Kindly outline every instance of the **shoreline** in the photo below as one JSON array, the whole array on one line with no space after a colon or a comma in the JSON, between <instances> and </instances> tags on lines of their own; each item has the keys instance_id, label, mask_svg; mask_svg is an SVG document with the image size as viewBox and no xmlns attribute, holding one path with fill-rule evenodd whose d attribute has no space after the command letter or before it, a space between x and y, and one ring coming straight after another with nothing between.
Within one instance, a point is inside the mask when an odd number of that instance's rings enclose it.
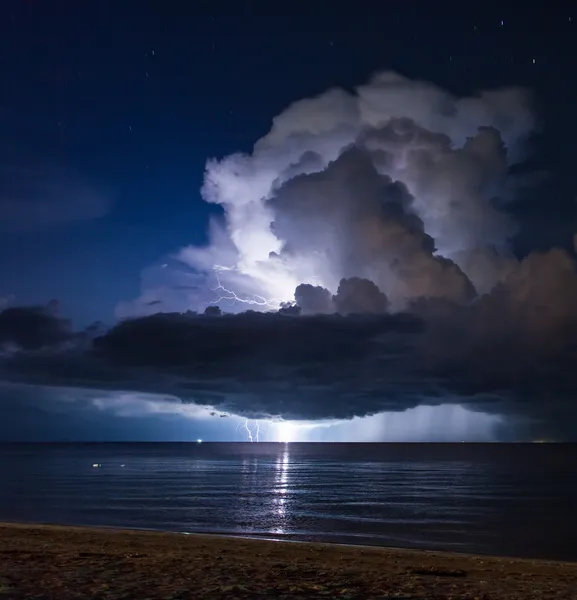
<instances>
[{"instance_id":1,"label":"shoreline","mask_svg":"<svg viewBox=\"0 0 577 600\"><path fill-rule=\"evenodd\" d=\"M352 543L344 541L329 541L325 539L299 539L288 534L284 537L268 533L237 533L230 531L209 530L199 531L185 531L138 527L127 527L111 525L93 525L78 523L65 523L25 521L0 521L0 527L18 527L25 528L29 527L66 528L85 530L96 530L113 531L129 533L133 532L205 537L238 540L251 540L282 544L308 544L325 546L366 550L383 550L404 552L427 553L475 558L492 558L504 560L513 560L534 562L555 563L573 565L577 568L577 559L548 558L541 556L524 556L463 551L429 547L416 547L361 543Z\"/></svg>"},{"instance_id":2,"label":"shoreline","mask_svg":"<svg viewBox=\"0 0 577 600\"><path fill-rule=\"evenodd\" d=\"M22 523L0 523L0 597L15 600L39 597L61 600L86 597L116 600L142 597L179 600L203 598L341 598L345 599L396 598L437 600L460 599L519 599L556 598L568 600L577 598L577 563L537 559L525 559L424 550L345 545L298 541L275 541L220 534L165 532L104 527L87 527Z\"/></svg>"},{"instance_id":3,"label":"shoreline","mask_svg":"<svg viewBox=\"0 0 577 600\"><path fill-rule=\"evenodd\" d=\"M96 525L66 524L24 521L0 521L0 532L4 528L27 529L31 528L48 529L113 532L128 534L136 533L165 535L227 540L239 540L271 543L276 544L298 544L308 546L325 546L331 548L337 548L406 553L446 556L448 557L478 559L493 559L526 563L533 563L556 564L574 566L577 570L577 561L545 558L502 555L465 552L428 548L414 548L399 546L386 546L374 544L355 544L343 542L331 542L319 540L309 540L282 538L267 534L253 534L212 531L174 531L150 528L126 527L120 527L109 525Z\"/></svg>"}]
</instances>

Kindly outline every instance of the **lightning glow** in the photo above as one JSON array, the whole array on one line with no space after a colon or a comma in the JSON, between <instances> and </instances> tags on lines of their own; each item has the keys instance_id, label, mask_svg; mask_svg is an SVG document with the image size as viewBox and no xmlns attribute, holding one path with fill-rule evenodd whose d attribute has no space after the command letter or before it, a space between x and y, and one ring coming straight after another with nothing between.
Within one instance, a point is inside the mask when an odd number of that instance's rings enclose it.
<instances>
[{"instance_id":1,"label":"lightning glow","mask_svg":"<svg viewBox=\"0 0 577 600\"><path fill-rule=\"evenodd\" d=\"M246 304L265 308L271 310L277 310L281 307L283 300L276 298L272 298L268 299L262 296L256 294L252 294L252 298L244 298L238 295L232 290L223 286L219 277L218 271L230 270L229 268L220 266L215 266L214 273L218 284L216 288L211 288L212 291L221 294L218 298L210 303L216 305L223 301L231 302L233 306L237 302L245 303Z\"/></svg>"},{"instance_id":2,"label":"lightning glow","mask_svg":"<svg viewBox=\"0 0 577 600\"><path fill-rule=\"evenodd\" d=\"M296 441L298 431L297 430L298 428L292 422L283 421L277 424L277 438L279 442L283 443L287 443Z\"/></svg>"},{"instance_id":3,"label":"lightning glow","mask_svg":"<svg viewBox=\"0 0 577 600\"><path fill-rule=\"evenodd\" d=\"M242 428L248 442L272 441L284 443L304 441L308 438L308 432L314 429L327 427L334 424L334 421L317 423L268 420L261 421L246 418L238 421L236 428L237 434Z\"/></svg>"}]
</instances>

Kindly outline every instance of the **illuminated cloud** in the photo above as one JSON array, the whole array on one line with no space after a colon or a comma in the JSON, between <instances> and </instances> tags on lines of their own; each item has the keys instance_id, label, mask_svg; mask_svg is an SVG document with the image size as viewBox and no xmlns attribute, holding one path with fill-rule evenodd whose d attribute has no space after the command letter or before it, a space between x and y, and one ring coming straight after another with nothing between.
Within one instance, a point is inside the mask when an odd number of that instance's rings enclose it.
<instances>
[{"instance_id":1,"label":"illuminated cloud","mask_svg":"<svg viewBox=\"0 0 577 600\"><path fill-rule=\"evenodd\" d=\"M208 160L202 194L205 201L223 206L225 219L211 221L208 245L183 248L167 266L150 269L143 284L143 298L119 305L118 316L151 314L150 301L161 300L163 311L182 310L183 300L189 309L202 312L207 304L220 301L225 309L234 312L278 308L281 302L294 301L295 288L301 284L324 287L334 296L342 278L360 277L374 282L397 310L418 296L436 296L466 302L476 291L487 292L506 274L510 256L508 242L516 227L494 200L507 201L514 187L507 168L524 158L524 143L534 126L529 94L516 88L487 91L461 99L432 84L387 72L378 74L351 93L337 88L293 104L274 119L270 132L255 143L252 153ZM183 291L192 276L196 286Z\"/></svg>"},{"instance_id":2,"label":"illuminated cloud","mask_svg":"<svg viewBox=\"0 0 577 600\"><path fill-rule=\"evenodd\" d=\"M206 408L191 404L183 404L177 399L158 395L123 393L77 388L41 387L0 383L0 441L101 441L125 440L144 441L189 441L200 436L210 439L230 439L235 431L232 423L227 426L226 419L215 419Z\"/></svg>"},{"instance_id":3,"label":"illuminated cloud","mask_svg":"<svg viewBox=\"0 0 577 600\"><path fill-rule=\"evenodd\" d=\"M417 414L409 412L442 405L488 415L493 427L499 415L545 437L572 439L576 413L573 392L577 387L577 279L573 255L559 248L515 258L509 244L517 226L505 208L515 188L509 168L524 159L524 145L534 126L528 94L519 88L483 92L471 98L458 98L431 84L409 80L393 73L381 73L352 93L336 89L314 98L298 101L274 119L270 132L255 144L252 152L208 160L202 193L205 200L223 207L224 217L210 222L208 245L188 247L144 272L142 297L118 305L117 315L127 319L109 330L75 331L50 308L11 307L0 314L0 378L7 382L156 394L243 418L295 423L362 419L380 413Z\"/></svg>"}]
</instances>

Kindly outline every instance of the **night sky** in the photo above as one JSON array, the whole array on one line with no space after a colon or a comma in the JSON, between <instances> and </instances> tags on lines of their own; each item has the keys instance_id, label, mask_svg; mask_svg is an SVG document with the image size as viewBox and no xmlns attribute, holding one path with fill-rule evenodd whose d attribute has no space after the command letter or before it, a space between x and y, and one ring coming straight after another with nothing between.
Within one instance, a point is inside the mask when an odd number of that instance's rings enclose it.
<instances>
[{"instance_id":1,"label":"night sky","mask_svg":"<svg viewBox=\"0 0 577 600\"><path fill-rule=\"evenodd\" d=\"M7 311L0 318L0 439L245 439L261 427L261 439L416 440L571 439L574 434L575 349L577 277L568 262L574 259L573 236L577 231L577 117L577 13L542 1L519 9L514 3L483 4L403 2L378 14L367 9L339 16L328 2L306 12L273 16L248 3L212 10L158 2L38 2L6 0L0 8L0 301ZM493 169L492 156L464 183L468 162L442 190L449 195L478 190L497 213L472 212L449 230L449 221L417 207L450 179L424 180L422 196L399 176L382 184L404 207L385 217L407 226L412 205L439 252L467 275L467 283L420 271L419 292L376 281L385 299L348 301L358 292L377 298L365 283L325 309L323 294L277 297L270 272L239 271L224 282L226 246L209 233L209 219L242 233L242 218L251 253L259 243L255 213L229 216L223 208L226 184L239 197L275 170L280 152L290 152L301 162L320 150L304 138L317 126L307 110L291 115L295 137L265 139L262 159L240 183L206 163L239 153L250 154L290 104L340 87L351 97L377 73L389 72L442 89L447 97L432 108L425 91L411 91L415 111L394 116L411 118L412 139L431 128L420 110L451 117L448 98L474 97L480 89L522 88L526 91L492 120L477 109L455 129L435 129L437 148L461 147L460 132L495 126L508 153L504 169L492 180L482 169ZM365 163L370 142L351 137L354 149L329 157L337 163L302 167L300 178L284 175L269 205L276 216L273 231L285 244L277 253L296 262L319 251L309 240L320 234L326 214L307 212L313 198L349 190L353 203L379 174ZM347 264L325 259L326 272L298 267L295 282L326 288L329 302L343 276L375 281L365 256L346 250ZM487 270L475 278L454 248L460 239L475 240L466 251L497 247L500 273L514 271L509 288L500 290L501 274L485 289ZM149 317L155 313L180 313L216 304L236 317ZM406 303L437 296L451 302L451 311ZM441 280L455 293L432 293L432 282ZM521 305L527 320L506 329ZM209 247L206 257L191 251L183 262L183 248ZM222 177L211 192L206 183L217 171ZM375 335L392 349L375 352ZM287 303L296 301L302 316L292 315ZM342 235L356 248L351 230ZM320 108L317 124L331 111ZM410 223L411 236L424 227ZM115 327L125 317L137 318Z\"/></svg>"}]
</instances>

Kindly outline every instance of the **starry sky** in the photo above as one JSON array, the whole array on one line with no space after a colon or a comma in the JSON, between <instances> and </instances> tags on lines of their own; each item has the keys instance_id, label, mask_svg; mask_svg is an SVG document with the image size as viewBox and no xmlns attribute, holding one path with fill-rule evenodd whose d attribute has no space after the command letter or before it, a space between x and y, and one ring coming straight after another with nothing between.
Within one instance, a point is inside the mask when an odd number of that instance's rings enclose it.
<instances>
[{"instance_id":1,"label":"starry sky","mask_svg":"<svg viewBox=\"0 0 577 600\"><path fill-rule=\"evenodd\" d=\"M316 4L314 10L274 15L258 9L255 3L239 3L230 11L155 2L37 2L6 0L0 8L0 53L2 57L0 107L0 299L4 305L44 305L53 298L77 330L99 321L111 327L123 313L118 307L140 295L150 266L165 264L181 248L206 244L210 217L222 217L222 206L204 201L201 192L207 159L251 151L254 142L269 132L273 118L296 100L315 96L335 86L350 91L379 71L394 71L410 79L427 80L457 96L469 96L481 89L520 86L532 92L537 124L527 144L527 160L515 168L528 179L520 201L514 199L507 207L518 225L511 244L516 257L555 246L571 252L576 225L577 86L577 16L559 4L536 2L519 10L515 3L483 4L404 2L376 14L369 9L339 16L328 4ZM195 415L164 414L153 398L140 403L150 408L128 438L234 437L242 420L217 416L191 427ZM400 423L397 415L372 418L370 440L383 430L382 419L397 420L393 430L427 438L448 415L457 423L449 437L470 433L484 438L495 424L494 415L468 415L461 408L433 414L413 405L410 410L425 411ZM103 414L60 410L58 437L67 437L71 428L106 438L124 437L127 422ZM38 418L29 406L30 390L11 391L13 421L25 430L39 429ZM98 400L128 418L132 413L125 395ZM294 437L285 424L281 437Z\"/></svg>"},{"instance_id":2,"label":"starry sky","mask_svg":"<svg viewBox=\"0 0 577 600\"><path fill-rule=\"evenodd\" d=\"M66 197L41 199L51 216L32 220L27 210L1 215L0 253L10 259L0 262L1 293L28 305L58 298L69 314L82 325L98 319L111 323L117 301L133 297L138 291L141 270L179 247L205 239L208 215L218 209L203 202L199 195L206 158L250 149L255 140L268 131L272 118L294 100L316 94L333 86L352 87L378 69L394 69L409 77L429 79L457 93L518 83L536 90L545 128L535 159L557 172L546 187L547 201L522 206L527 224L519 245L548 244L568 222L558 212L573 217L577 180L572 158L576 152L577 122L572 115L577 98L575 39L577 16L540 2L523 9L464 9L462 4L449 2L433 9L426 3L405 2L387 14L333 15L329 12L273 16L239 5L237 14L197 14L191 9L178 11L164 3L56 2L3 2L1 10L2 93L0 106L1 156L5 167L47 172L38 185L49 186L54 176ZM14 178L8 172L0 179L2 202L8 203ZM23 204L44 190L24 190L14 200ZM70 202L83 204L71 212Z\"/></svg>"}]
</instances>

